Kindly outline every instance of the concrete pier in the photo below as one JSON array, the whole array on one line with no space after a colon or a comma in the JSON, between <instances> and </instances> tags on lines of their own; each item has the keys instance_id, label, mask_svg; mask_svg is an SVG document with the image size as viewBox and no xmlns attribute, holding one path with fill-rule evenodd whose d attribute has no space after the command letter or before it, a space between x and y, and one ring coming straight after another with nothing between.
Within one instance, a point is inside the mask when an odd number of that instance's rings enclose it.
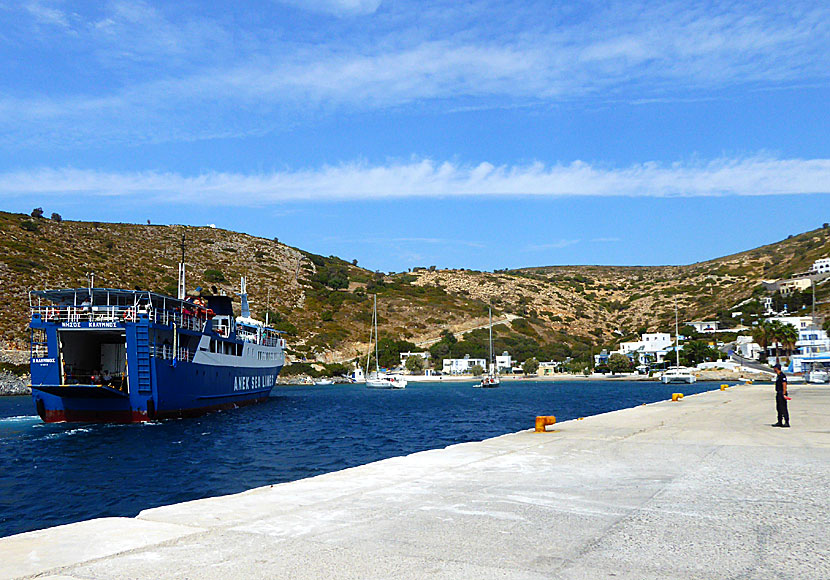
<instances>
[{"instance_id":1,"label":"concrete pier","mask_svg":"<svg viewBox=\"0 0 830 580\"><path fill-rule=\"evenodd\" d=\"M791 386L791 430L771 427L776 418L773 387L752 385L736 387L553 425L546 433L533 433L534 417L528 417L528 431L383 461L310 479L252 490L245 493L146 510L137 517L93 520L0 539L0 578L30 577L75 579L162 578L222 579L419 578L704 579L830 578L830 387ZM539 409L539 415L556 415L556 409Z\"/></svg>"}]
</instances>

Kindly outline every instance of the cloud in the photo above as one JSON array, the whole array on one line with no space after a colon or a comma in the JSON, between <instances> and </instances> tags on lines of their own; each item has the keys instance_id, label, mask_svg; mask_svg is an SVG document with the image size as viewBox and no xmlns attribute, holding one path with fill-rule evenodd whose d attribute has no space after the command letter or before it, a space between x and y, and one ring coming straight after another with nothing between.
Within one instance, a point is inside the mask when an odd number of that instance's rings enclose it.
<instances>
[{"instance_id":1,"label":"cloud","mask_svg":"<svg viewBox=\"0 0 830 580\"><path fill-rule=\"evenodd\" d=\"M338 16L365 15L374 13L380 6L382 0L275 0L279 3L310 11L330 14Z\"/></svg>"},{"instance_id":2,"label":"cloud","mask_svg":"<svg viewBox=\"0 0 830 580\"><path fill-rule=\"evenodd\" d=\"M573 196L676 197L787 195L830 193L830 159L780 159L764 156L746 158L722 158L707 162L662 164L654 162L637 164L622 168L607 168L578 161L568 164L547 165L539 163L523 166L466 165L425 160L377 165L353 163L302 170L252 174L211 172L190 176L169 172L109 172L71 168L48 168L0 173L0 196L5 198L35 195L60 197L71 196L123 197L160 204L193 203L214 206L260 206L295 201L336 201L434 197L508 196L563 197Z\"/></svg>"},{"instance_id":3,"label":"cloud","mask_svg":"<svg viewBox=\"0 0 830 580\"><path fill-rule=\"evenodd\" d=\"M602 9L588 4L576 6L572 15L547 14L554 9L508 2L501 6L474 4L463 10L453 6L397 3L381 16L378 0L317 0L302 6L344 14L377 12L367 28L326 21L263 26L256 20L182 17L183 10L155 8L144 2L113 2L99 15L73 27L81 35L70 64L89 81L64 87L51 75L38 90L18 92L0 82L0 112L0 132L9 146L38 140L72 146L81 143L182 141L246 135L292 123L309 115L413 106L454 110L545 105L575 100L647 102L710 98L710 92L736 86L762 88L826 82L830 75L830 7L804 1L783 5L728 2L697 8L681 2L661 5L617 4ZM40 21L68 22L64 12L35 3L29 5ZM73 79L72 69L58 71Z\"/></svg>"},{"instance_id":4,"label":"cloud","mask_svg":"<svg viewBox=\"0 0 830 580\"><path fill-rule=\"evenodd\" d=\"M524 247L524 251L544 251L552 249L561 249L578 244L582 240L576 239L571 239L569 240L563 239L558 241L542 244L535 244Z\"/></svg>"},{"instance_id":5,"label":"cloud","mask_svg":"<svg viewBox=\"0 0 830 580\"><path fill-rule=\"evenodd\" d=\"M603 237L599 238L594 238L590 240L593 243L616 243L621 241L621 238L615 237Z\"/></svg>"}]
</instances>

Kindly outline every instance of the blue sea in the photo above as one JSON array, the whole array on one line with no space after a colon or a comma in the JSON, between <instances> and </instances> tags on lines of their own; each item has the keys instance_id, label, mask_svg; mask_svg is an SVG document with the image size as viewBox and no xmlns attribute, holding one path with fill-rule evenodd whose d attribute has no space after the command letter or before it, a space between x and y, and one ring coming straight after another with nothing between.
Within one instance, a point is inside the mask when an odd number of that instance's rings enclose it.
<instances>
[{"instance_id":1,"label":"blue sea","mask_svg":"<svg viewBox=\"0 0 830 580\"><path fill-rule=\"evenodd\" d=\"M525 382L505 382L499 389L473 389L473 383L412 383L404 390L370 390L361 385L277 387L264 404L209 414L204 417L125 425L45 424L37 417L30 397L0 397L0 536L105 516L132 516L151 507L244 491L256 487L300 479L388 458L463 442L475 441L533 427L536 415L554 415L561 421L668 399L673 391L691 394L717 388L716 383L666 386L655 382Z\"/></svg>"}]
</instances>

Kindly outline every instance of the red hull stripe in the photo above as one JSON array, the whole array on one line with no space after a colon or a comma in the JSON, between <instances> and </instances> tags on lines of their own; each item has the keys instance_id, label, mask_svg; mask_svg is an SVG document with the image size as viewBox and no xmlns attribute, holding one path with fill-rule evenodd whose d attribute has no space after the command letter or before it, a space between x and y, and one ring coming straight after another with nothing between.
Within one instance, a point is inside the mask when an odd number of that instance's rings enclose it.
<instances>
[{"instance_id":1,"label":"red hull stripe","mask_svg":"<svg viewBox=\"0 0 830 580\"><path fill-rule=\"evenodd\" d=\"M108 423L134 423L151 421L145 411L120 411L80 410L52 410L46 409L43 419L46 423L69 422ZM191 409L175 410L156 411L156 419L194 417L213 411L231 409L262 402L268 399L267 395L259 398L236 402L225 403Z\"/></svg>"}]
</instances>

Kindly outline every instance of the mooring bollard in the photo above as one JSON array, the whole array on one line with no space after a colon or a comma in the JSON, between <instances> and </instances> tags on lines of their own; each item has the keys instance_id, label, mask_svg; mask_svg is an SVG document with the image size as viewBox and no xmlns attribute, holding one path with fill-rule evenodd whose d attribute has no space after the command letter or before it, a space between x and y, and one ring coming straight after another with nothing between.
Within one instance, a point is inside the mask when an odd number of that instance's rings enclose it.
<instances>
[{"instance_id":1,"label":"mooring bollard","mask_svg":"<svg viewBox=\"0 0 830 580\"><path fill-rule=\"evenodd\" d=\"M537 416L535 423L535 432L546 432L546 426L555 424L556 420L556 416Z\"/></svg>"},{"instance_id":2,"label":"mooring bollard","mask_svg":"<svg viewBox=\"0 0 830 580\"><path fill-rule=\"evenodd\" d=\"M720 390L722 391L726 390L729 386L728 384L723 384L721 385L720 386Z\"/></svg>"},{"instance_id":3,"label":"mooring bollard","mask_svg":"<svg viewBox=\"0 0 830 580\"><path fill-rule=\"evenodd\" d=\"M672 396L671 400L674 402L676 402L683 398L684 397L683 393L673 393Z\"/></svg>"}]
</instances>

